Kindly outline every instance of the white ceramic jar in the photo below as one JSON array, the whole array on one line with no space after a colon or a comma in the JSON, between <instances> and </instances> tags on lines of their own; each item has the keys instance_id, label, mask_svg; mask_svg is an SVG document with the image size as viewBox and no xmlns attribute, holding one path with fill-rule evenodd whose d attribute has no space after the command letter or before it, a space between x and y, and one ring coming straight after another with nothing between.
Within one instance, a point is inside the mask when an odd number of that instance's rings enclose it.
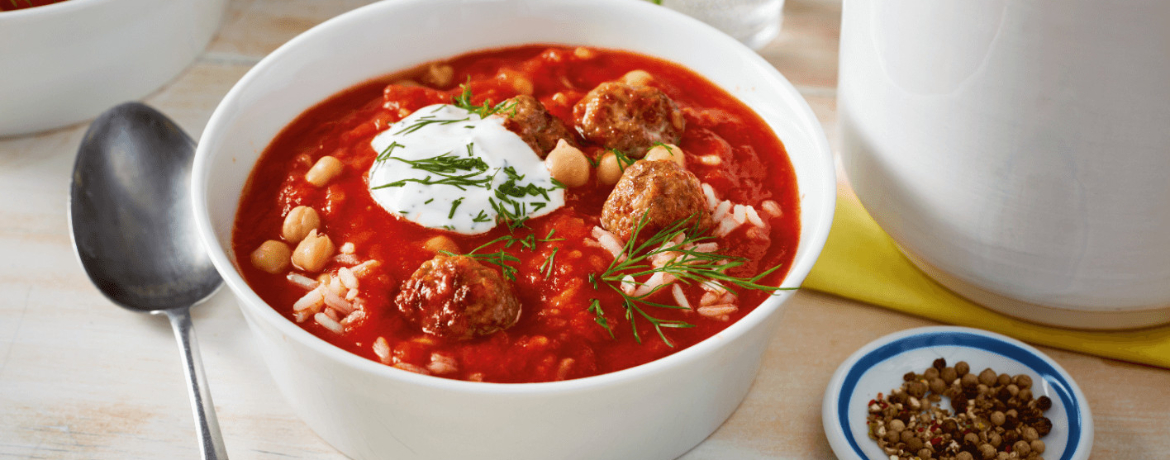
<instances>
[{"instance_id":1,"label":"white ceramic jar","mask_svg":"<svg viewBox=\"0 0 1170 460\"><path fill-rule=\"evenodd\" d=\"M985 306L1021 318L1066 327L1098 329L1141 327L1170 321L1170 28L1170 1L1137 0L1121 3L1086 0L903 0L899 1L845 0L841 40L839 104L843 161L849 179L866 208L918 266L954 291Z\"/></svg>"}]
</instances>

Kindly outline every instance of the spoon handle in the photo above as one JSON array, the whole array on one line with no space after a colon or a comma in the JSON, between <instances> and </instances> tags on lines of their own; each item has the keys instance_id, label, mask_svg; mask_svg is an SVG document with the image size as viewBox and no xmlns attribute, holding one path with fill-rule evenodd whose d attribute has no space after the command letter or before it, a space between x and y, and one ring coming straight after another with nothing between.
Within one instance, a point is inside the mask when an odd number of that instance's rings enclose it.
<instances>
[{"instance_id":1,"label":"spoon handle","mask_svg":"<svg viewBox=\"0 0 1170 460\"><path fill-rule=\"evenodd\" d=\"M180 347L184 371L189 381L189 394L192 402L197 432L200 442L200 450L204 460L227 460L227 454L217 421L209 387L203 369L188 307L166 310Z\"/></svg>"}]
</instances>

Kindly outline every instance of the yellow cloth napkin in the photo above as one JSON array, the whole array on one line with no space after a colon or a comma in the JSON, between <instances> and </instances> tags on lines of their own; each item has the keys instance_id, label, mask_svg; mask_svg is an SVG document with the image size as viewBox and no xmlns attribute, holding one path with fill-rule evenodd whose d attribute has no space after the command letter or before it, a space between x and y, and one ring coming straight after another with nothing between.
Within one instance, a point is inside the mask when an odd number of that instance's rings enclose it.
<instances>
[{"instance_id":1,"label":"yellow cloth napkin","mask_svg":"<svg viewBox=\"0 0 1170 460\"><path fill-rule=\"evenodd\" d=\"M825 247L818 261L802 285L808 288L942 322L990 330L1032 343L1170 369L1170 326L1113 332L1067 330L1025 322L985 309L958 296L935 282L919 270L898 250L893 241L868 214L848 188L839 187L835 218Z\"/></svg>"}]
</instances>

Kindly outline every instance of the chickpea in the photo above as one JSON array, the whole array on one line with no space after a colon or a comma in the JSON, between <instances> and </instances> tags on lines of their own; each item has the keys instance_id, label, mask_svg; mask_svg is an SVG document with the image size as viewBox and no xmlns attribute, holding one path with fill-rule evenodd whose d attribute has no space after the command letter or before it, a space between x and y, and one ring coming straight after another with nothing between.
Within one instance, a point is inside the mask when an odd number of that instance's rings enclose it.
<instances>
[{"instance_id":1,"label":"chickpea","mask_svg":"<svg viewBox=\"0 0 1170 460\"><path fill-rule=\"evenodd\" d=\"M337 159L331 156L322 156L306 174L306 181L318 187L322 187L326 185L342 171L342 163Z\"/></svg>"},{"instance_id":2,"label":"chickpea","mask_svg":"<svg viewBox=\"0 0 1170 460\"><path fill-rule=\"evenodd\" d=\"M1043 441L1037 439L1030 442L1030 447L1032 451L1038 454L1043 454L1046 447Z\"/></svg>"},{"instance_id":3,"label":"chickpea","mask_svg":"<svg viewBox=\"0 0 1170 460\"><path fill-rule=\"evenodd\" d=\"M307 272L314 273L320 271L326 264L333 255L336 248L328 236L318 234L316 230L311 230L307 236L299 243L292 255L292 262L294 266Z\"/></svg>"},{"instance_id":4,"label":"chickpea","mask_svg":"<svg viewBox=\"0 0 1170 460\"><path fill-rule=\"evenodd\" d=\"M254 267L271 274L278 274L288 269L291 252L285 243L274 240L268 240L263 243L254 251L251 254L250 260Z\"/></svg>"},{"instance_id":5,"label":"chickpea","mask_svg":"<svg viewBox=\"0 0 1170 460\"><path fill-rule=\"evenodd\" d=\"M446 251L451 253L458 254L460 250L457 244L447 236L440 235L428 239L423 245L424 249L433 253L437 253L440 251Z\"/></svg>"},{"instance_id":6,"label":"chickpea","mask_svg":"<svg viewBox=\"0 0 1170 460\"><path fill-rule=\"evenodd\" d=\"M626 84L632 86L648 86L653 80L653 76L649 73L643 70L634 70L627 73L621 77L621 81Z\"/></svg>"},{"instance_id":7,"label":"chickpea","mask_svg":"<svg viewBox=\"0 0 1170 460\"><path fill-rule=\"evenodd\" d=\"M578 47L574 49L574 56L580 59L592 59L595 55L594 51L590 49L582 47Z\"/></svg>"},{"instance_id":8,"label":"chickpea","mask_svg":"<svg viewBox=\"0 0 1170 460\"><path fill-rule=\"evenodd\" d=\"M287 242L295 244L300 242L312 230L318 229L320 224L320 219L317 213L313 208L306 206L297 206L288 213L285 218L282 229L282 235Z\"/></svg>"},{"instance_id":9,"label":"chickpea","mask_svg":"<svg viewBox=\"0 0 1170 460\"><path fill-rule=\"evenodd\" d=\"M590 165L584 154L578 149L567 143L564 139L560 139L555 147L548 155L545 160L545 165L552 177L569 187L578 187L585 184L588 180L590 175Z\"/></svg>"},{"instance_id":10,"label":"chickpea","mask_svg":"<svg viewBox=\"0 0 1170 460\"><path fill-rule=\"evenodd\" d=\"M437 88L444 88L450 85L454 79L454 70L450 65L440 64L431 64L428 68L426 72L421 78L422 81L431 85Z\"/></svg>"},{"instance_id":11,"label":"chickpea","mask_svg":"<svg viewBox=\"0 0 1170 460\"><path fill-rule=\"evenodd\" d=\"M658 144L649 149L646 154L645 159L652 161L668 160L676 162L680 167L686 168L686 161L684 153L682 149L672 144Z\"/></svg>"},{"instance_id":12,"label":"chickpea","mask_svg":"<svg viewBox=\"0 0 1170 460\"><path fill-rule=\"evenodd\" d=\"M597 172L598 179L602 184L611 186L617 183L624 171L615 155L611 152L606 152L600 159L598 163Z\"/></svg>"},{"instance_id":13,"label":"chickpea","mask_svg":"<svg viewBox=\"0 0 1170 460\"><path fill-rule=\"evenodd\" d=\"M534 91L534 83L522 73L505 69L500 71L497 78L509 84L518 94L531 95Z\"/></svg>"}]
</instances>

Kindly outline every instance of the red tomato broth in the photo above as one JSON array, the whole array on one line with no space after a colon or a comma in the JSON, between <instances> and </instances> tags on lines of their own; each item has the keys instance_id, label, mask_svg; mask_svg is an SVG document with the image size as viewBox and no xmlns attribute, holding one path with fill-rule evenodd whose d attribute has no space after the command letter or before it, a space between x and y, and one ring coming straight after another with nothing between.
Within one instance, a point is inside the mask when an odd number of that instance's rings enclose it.
<instances>
[{"instance_id":1,"label":"red tomato broth","mask_svg":"<svg viewBox=\"0 0 1170 460\"><path fill-rule=\"evenodd\" d=\"M584 244L612 187L600 185L594 176L586 186L566 190L566 206L544 217L530 219L514 236L544 238L554 227L557 241L540 243L533 252L515 245L507 251L520 259L514 290L524 309L519 322L509 329L469 341L452 341L424 334L402 318L393 304L399 284L434 254L422 248L423 242L437 235L448 235L465 253L508 232L503 224L483 235L461 235L400 220L376 204L368 192L367 173L377 154L369 145L373 136L414 110L434 103L446 103L461 92L458 83L470 81L475 103L504 100L517 92L506 80L497 77L501 68L521 73L532 81L535 95L550 112L572 127L572 106L598 83L617 79L630 70L643 69L655 76L654 86L667 93L683 110L688 125L679 146L687 153L688 169L717 190L721 198L758 207L765 200L775 200L783 211L777 218L760 214L769 224L770 245L748 237L742 227L719 239L721 249L752 260L732 273L738 276L757 274L760 267L782 266L761 283L777 285L792 263L799 236L799 210L795 176L781 143L757 114L705 79L676 64L623 51L594 49L595 58L577 59L570 46L533 45L469 53L443 62L455 68L453 84L441 89L388 85L392 81L421 75L423 67L370 81L339 93L300 115L273 140L256 164L241 199L233 233L233 246L242 275L259 296L292 322L292 304L307 291L290 283L283 274L268 274L248 264L247 255L267 239L279 239L284 215L298 205L312 206L320 212L323 232L338 246L352 241L361 259L375 259L381 263L361 280L360 297L367 317L338 335L309 320L300 327L343 349L379 362L371 347L378 337L385 337L396 360L422 367L434 351L456 357L460 371L447 377L466 379L474 376L493 382L536 382L589 376L621 370L667 356L708 338L749 313L769 295L763 291L740 291L740 309L727 321L705 318L690 311L645 307L653 317L694 323L693 329L663 329L673 347L667 345L645 318L635 318L640 342L635 339L618 294L601 282L596 290L587 280L590 273L602 273L614 257L601 248ZM303 180L306 172L322 155L332 155L344 163L343 173L320 190ZM614 337L595 322L595 314L587 310L593 298L599 299ZM723 164L708 167L695 159L706 154L719 154ZM547 280L541 269L554 247L559 248ZM701 294L699 286L683 286L693 305ZM604 152L578 138L587 154L595 157ZM667 289L652 300L674 304ZM572 359L568 374L557 375L565 358ZM343 266L333 261L322 272Z\"/></svg>"}]
</instances>

